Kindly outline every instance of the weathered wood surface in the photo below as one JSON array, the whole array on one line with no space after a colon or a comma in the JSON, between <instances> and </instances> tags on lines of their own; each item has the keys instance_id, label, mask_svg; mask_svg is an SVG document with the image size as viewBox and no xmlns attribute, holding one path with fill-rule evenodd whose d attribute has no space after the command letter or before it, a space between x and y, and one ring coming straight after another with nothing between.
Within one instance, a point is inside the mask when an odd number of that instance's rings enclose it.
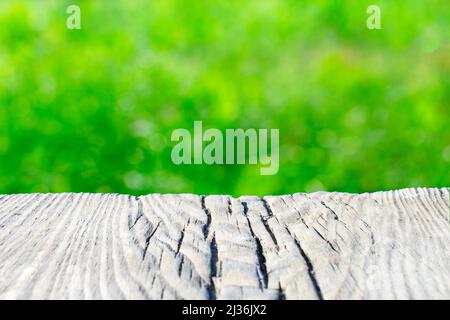
<instances>
[{"instance_id":1,"label":"weathered wood surface","mask_svg":"<svg viewBox=\"0 0 450 320\"><path fill-rule=\"evenodd\" d=\"M0 299L285 299L450 299L450 225L449 188L436 189L408 189L367 194L328 193L324 192L279 196L231 198L227 196L165 195L155 194L139 197L108 194L30 194L0 196Z\"/></svg>"}]
</instances>

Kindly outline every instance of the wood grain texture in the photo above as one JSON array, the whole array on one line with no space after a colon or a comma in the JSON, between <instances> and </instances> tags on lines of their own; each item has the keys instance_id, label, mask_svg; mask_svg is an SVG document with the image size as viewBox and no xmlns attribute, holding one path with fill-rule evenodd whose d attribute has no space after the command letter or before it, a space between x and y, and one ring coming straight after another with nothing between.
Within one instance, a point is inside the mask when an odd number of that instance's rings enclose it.
<instances>
[{"instance_id":1,"label":"wood grain texture","mask_svg":"<svg viewBox=\"0 0 450 320\"><path fill-rule=\"evenodd\" d=\"M359 194L317 192L278 196L233 198L228 196L169 195L155 194L140 197L112 194L25 194L0 196L0 299L450 299L450 213L448 188L415 189Z\"/></svg>"}]
</instances>

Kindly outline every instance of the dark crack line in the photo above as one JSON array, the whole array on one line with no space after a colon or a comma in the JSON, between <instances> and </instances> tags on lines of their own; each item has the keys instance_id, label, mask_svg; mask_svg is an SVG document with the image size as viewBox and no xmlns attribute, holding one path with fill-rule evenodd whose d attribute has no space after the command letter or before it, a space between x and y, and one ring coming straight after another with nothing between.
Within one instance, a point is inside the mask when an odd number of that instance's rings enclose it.
<instances>
[{"instance_id":1,"label":"dark crack line","mask_svg":"<svg viewBox=\"0 0 450 320\"><path fill-rule=\"evenodd\" d=\"M262 203L263 203L263 205L267 212L269 216L270 217L268 218L273 217L273 212L271 208L270 207L270 206L264 198L260 198Z\"/></svg>"},{"instance_id":2,"label":"dark crack line","mask_svg":"<svg viewBox=\"0 0 450 320\"><path fill-rule=\"evenodd\" d=\"M209 288L209 299L212 300L216 300L217 298L217 294L215 284L213 280L218 277L218 272L217 268L218 260L218 256L217 245L215 236L214 235L211 241L211 247L210 245L211 251L211 263L210 261L211 269L211 280Z\"/></svg>"},{"instance_id":3,"label":"dark crack line","mask_svg":"<svg viewBox=\"0 0 450 320\"><path fill-rule=\"evenodd\" d=\"M202 231L205 239L206 240L209 236L211 221L211 215L209 209L206 208L205 201L206 196L201 196L201 205L202 209L205 213L207 218L206 224L202 227Z\"/></svg>"},{"instance_id":4,"label":"dark crack line","mask_svg":"<svg viewBox=\"0 0 450 320\"><path fill-rule=\"evenodd\" d=\"M278 286L278 300L286 300L286 296L284 290L281 285L281 283L279 283Z\"/></svg>"},{"instance_id":5,"label":"dark crack line","mask_svg":"<svg viewBox=\"0 0 450 320\"><path fill-rule=\"evenodd\" d=\"M184 239L185 233L185 231L190 222L190 219L188 219L187 224L184 226L182 231L181 232L180 239L177 245L176 254L177 256L179 253Z\"/></svg>"},{"instance_id":6,"label":"dark crack line","mask_svg":"<svg viewBox=\"0 0 450 320\"><path fill-rule=\"evenodd\" d=\"M161 222L158 222L157 226L155 228L151 233L146 239L145 243L145 247L144 247L142 259L144 260L146 255L151 238L154 236L159 227Z\"/></svg>"},{"instance_id":7,"label":"dark crack line","mask_svg":"<svg viewBox=\"0 0 450 320\"><path fill-rule=\"evenodd\" d=\"M324 300L322 292L319 284L315 275L315 271L312 263L310 259L306 253L303 249L299 241L296 237L291 234L287 227L286 226L286 230L291 237L293 238L295 243L298 248L301 255L304 260L307 267L309 277L312 283L315 290L317 296L319 300Z\"/></svg>"},{"instance_id":8,"label":"dark crack line","mask_svg":"<svg viewBox=\"0 0 450 320\"><path fill-rule=\"evenodd\" d=\"M143 212L143 208L142 201L139 197L134 198L137 200L138 204L138 212L135 220L131 225L129 220L129 230L131 230L136 224L140 219L140 218L144 216Z\"/></svg>"},{"instance_id":9,"label":"dark crack line","mask_svg":"<svg viewBox=\"0 0 450 320\"><path fill-rule=\"evenodd\" d=\"M184 263L184 256L182 256L181 259L180 264L178 270L178 276L181 277L183 267Z\"/></svg>"},{"instance_id":10,"label":"dark crack line","mask_svg":"<svg viewBox=\"0 0 450 320\"><path fill-rule=\"evenodd\" d=\"M252 227L251 223L248 217L248 206L247 202L242 202L242 203L244 210L244 214L247 220L249 228L251 235L255 240L256 246L256 253L258 261L258 272L260 285L260 289L263 290L263 289L268 287L268 274L266 264L266 260L262 246L260 240L255 234Z\"/></svg>"},{"instance_id":11,"label":"dark crack line","mask_svg":"<svg viewBox=\"0 0 450 320\"><path fill-rule=\"evenodd\" d=\"M337 252L337 251L334 247L332 243L323 236L317 229L313 227L313 230L318 234L320 238L326 242L333 251Z\"/></svg>"},{"instance_id":12,"label":"dark crack line","mask_svg":"<svg viewBox=\"0 0 450 320\"><path fill-rule=\"evenodd\" d=\"M228 216L231 216L232 212L232 206L231 197L227 197L227 212Z\"/></svg>"},{"instance_id":13,"label":"dark crack line","mask_svg":"<svg viewBox=\"0 0 450 320\"><path fill-rule=\"evenodd\" d=\"M325 203L324 201L319 202L326 208L331 211L331 212L334 216L334 220L340 221L338 216L337 213L326 204Z\"/></svg>"},{"instance_id":14,"label":"dark crack line","mask_svg":"<svg viewBox=\"0 0 450 320\"><path fill-rule=\"evenodd\" d=\"M178 242L176 251L176 255L178 255L180 251L181 246L185 235L184 229L181 233L179 242Z\"/></svg>"},{"instance_id":15,"label":"dark crack line","mask_svg":"<svg viewBox=\"0 0 450 320\"><path fill-rule=\"evenodd\" d=\"M278 248L278 242L273 232L270 227L268 222L267 219L262 218L262 221L265 228L272 240L276 247ZM273 217L273 213L269 205L265 199L264 198L260 198L261 201L267 213L268 213L269 219Z\"/></svg>"},{"instance_id":16,"label":"dark crack line","mask_svg":"<svg viewBox=\"0 0 450 320\"><path fill-rule=\"evenodd\" d=\"M210 247L210 252L211 256L210 261L210 282L207 287L208 295L208 300L217 300L217 294L214 279L218 277L218 271L217 267L218 261L218 253L216 240L215 235L213 232ZM210 210L206 207L205 200L206 196L201 196L201 206L207 217L207 221L203 228L203 233L206 241L210 236L211 221L212 219Z\"/></svg>"}]
</instances>

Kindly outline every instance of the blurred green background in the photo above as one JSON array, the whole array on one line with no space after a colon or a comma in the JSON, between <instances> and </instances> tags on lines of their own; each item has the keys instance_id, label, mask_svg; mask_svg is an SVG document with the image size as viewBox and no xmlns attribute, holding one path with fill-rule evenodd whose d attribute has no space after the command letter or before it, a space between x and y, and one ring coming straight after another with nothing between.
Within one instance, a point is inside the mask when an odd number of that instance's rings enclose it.
<instances>
[{"instance_id":1,"label":"blurred green background","mask_svg":"<svg viewBox=\"0 0 450 320\"><path fill-rule=\"evenodd\" d=\"M1 0L0 6L0 193L47 192L112 192L136 194L175 192L246 194L274 194L321 190L359 192L418 186L450 186L450 1L420 0L399 1L329 0L310 1L286 0L213 1L203 0L98 0L80 1L42 0ZM258 165L174 165L171 161L171 132L178 127L192 129L194 120L201 120L206 128L280 128L280 170L276 176L261 176ZM382 30L368 30L366 7L374 2L382 9ZM79 4L82 11L82 30L67 30L68 4Z\"/></svg>"}]
</instances>

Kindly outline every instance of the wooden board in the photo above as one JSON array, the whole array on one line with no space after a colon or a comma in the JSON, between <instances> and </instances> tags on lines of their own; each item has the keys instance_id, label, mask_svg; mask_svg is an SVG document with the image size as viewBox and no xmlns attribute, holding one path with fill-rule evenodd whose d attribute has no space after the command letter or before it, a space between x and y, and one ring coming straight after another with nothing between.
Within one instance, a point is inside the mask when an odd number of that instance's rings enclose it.
<instances>
[{"instance_id":1,"label":"wooden board","mask_svg":"<svg viewBox=\"0 0 450 320\"><path fill-rule=\"evenodd\" d=\"M450 299L450 225L449 188L435 189L407 189L366 194L330 193L323 192L278 196L233 198L228 196L169 195L155 194L140 197L112 194L25 194L0 196L0 299Z\"/></svg>"}]
</instances>

